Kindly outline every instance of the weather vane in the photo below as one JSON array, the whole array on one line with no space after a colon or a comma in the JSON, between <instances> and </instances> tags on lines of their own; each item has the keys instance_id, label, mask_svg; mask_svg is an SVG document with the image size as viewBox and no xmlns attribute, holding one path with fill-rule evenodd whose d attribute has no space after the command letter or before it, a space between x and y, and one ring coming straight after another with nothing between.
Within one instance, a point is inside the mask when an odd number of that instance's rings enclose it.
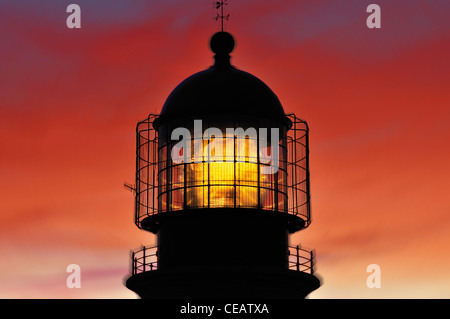
<instances>
[{"instance_id":1,"label":"weather vane","mask_svg":"<svg viewBox=\"0 0 450 319\"><path fill-rule=\"evenodd\" d=\"M221 10L220 15L218 12L215 18L216 21L220 19L221 19L221 30L223 33L224 20L225 20L229 21L230 15L231 14L224 15L224 6L229 4L227 2L227 0L224 0L220 1L216 1L215 6L215 7L218 11L219 9Z\"/></svg>"}]
</instances>

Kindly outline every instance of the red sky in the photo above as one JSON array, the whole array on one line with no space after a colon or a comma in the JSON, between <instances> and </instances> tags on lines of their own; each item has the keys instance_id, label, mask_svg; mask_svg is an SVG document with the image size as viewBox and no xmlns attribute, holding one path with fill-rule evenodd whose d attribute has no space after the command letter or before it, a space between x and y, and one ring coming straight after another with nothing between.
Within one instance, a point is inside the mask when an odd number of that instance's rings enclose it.
<instances>
[{"instance_id":1,"label":"red sky","mask_svg":"<svg viewBox=\"0 0 450 319\"><path fill-rule=\"evenodd\" d=\"M450 187L450 90L450 28L448 22L449 2L444 0L351 1L345 0L240 2L231 0L228 8L233 16L226 29L235 36L237 44L232 61L234 65L257 76L269 85L278 96L285 109L308 121L310 127L312 212L313 222L309 228L293 236L290 241L317 250L317 272L323 284L310 298L450 298L450 202L448 194ZM77 1L82 10L82 29L70 30L66 27L68 1L0 1L0 177L0 254L0 298L136 298L122 284L129 272L129 250L154 242L154 236L137 229L133 221L133 196L123 188L123 181L134 183L135 124L150 113L159 112L170 91L187 76L211 66L212 54L208 48L209 37L217 30L211 1L171 1ZM377 2L382 8L382 29L372 30L366 27L366 6ZM81 266L83 287L74 290L66 287L66 266L73 263ZM366 266L377 263L381 268L381 289L368 289Z\"/></svg>"}]
</instances>

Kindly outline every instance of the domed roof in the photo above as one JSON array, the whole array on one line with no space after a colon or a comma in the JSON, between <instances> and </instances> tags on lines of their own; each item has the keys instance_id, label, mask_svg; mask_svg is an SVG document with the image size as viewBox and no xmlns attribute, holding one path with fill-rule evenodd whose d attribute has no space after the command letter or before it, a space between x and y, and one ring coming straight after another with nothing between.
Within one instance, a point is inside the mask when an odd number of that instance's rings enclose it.
<instances>
[{"instance_id":1,"label":"domed roof","mask_svg":"<svg viewBox=\"0 0 450 319\"><path fill-rule=\"evenodd\" d=\"M227 32L218 32L211 39L211 49L216 53L214 66L206 70L197 73L187 78L174 89L167 99L161 111L158 121L160 123L170 119L197 116L215 116L226 115L249 116L286 121L286 116L278 98L266 84L251 74L237 69L230 64L228 55L234 47L234 40Z\"/></svg>"}]
</instances>

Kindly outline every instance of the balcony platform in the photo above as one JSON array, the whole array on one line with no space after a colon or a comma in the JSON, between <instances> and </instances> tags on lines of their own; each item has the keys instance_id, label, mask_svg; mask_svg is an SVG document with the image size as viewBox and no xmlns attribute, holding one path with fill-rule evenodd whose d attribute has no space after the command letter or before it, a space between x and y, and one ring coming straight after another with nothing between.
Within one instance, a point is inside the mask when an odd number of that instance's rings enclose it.
<instances>
[{"instance_id":1,"label":"balcony platform","mask_svg":"<svg viewBox=\"0 0 450 319\"><path fill-rule=\"evenodd\" d=\"M320 287L320 281L316 276L305 272L286 269L235 267L188 267L149 271L136 274L127 279L126 286L137 293L142 299L229 299L233 300L238 299L303 299L311 292Z\"/></svg>"}]
</instances>

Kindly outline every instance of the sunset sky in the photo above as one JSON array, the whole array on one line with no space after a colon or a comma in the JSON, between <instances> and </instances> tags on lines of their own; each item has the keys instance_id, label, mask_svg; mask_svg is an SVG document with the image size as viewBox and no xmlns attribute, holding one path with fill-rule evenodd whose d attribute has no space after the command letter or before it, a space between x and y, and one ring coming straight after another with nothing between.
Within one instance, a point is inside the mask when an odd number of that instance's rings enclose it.
<instances>
[{"instance_id":1,"label":"sunset sky","mask_svg":"<svg viewBox=\"0 0 450 319\"><path fill-rule=\"evenodd\" d=\"M227 9L232 17L225 28L237 39L232 64L260 78L277 94L287 113L294 113L309 123L312 207L312 225L291 237L291 244L300 243L316 251L316 272L323 284L309 298L450 298L450 0L330 0L244 1L230 0ZM0 0L0 298L137 298L122 283L129 273L130 249L154 244L155 236L140 230L134 224L133 195L122 186L124 182L134 183L135 163L135 125L150 113L158 113L170 92L183 79L210 66L213 61L207 40L218 30L212 1L92 0ZM71 2L81 6L81 29L68 29L66 8ZM381 6L381 29L368 29L366 8L372 2ZM81 268L81 288L68 289L66 266L77 263ZM366 266L377 263L381 268L381 288L368 289Z\"/></svg>"}]
</instances>

